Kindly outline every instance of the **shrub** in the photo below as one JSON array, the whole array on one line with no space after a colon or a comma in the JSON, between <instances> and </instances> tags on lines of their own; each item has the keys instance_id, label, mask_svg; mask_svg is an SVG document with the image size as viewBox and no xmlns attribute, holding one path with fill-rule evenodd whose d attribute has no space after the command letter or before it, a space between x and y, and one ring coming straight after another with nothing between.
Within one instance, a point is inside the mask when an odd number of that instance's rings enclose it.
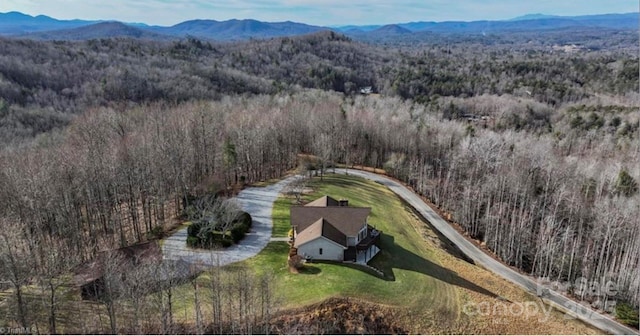
<instances>
[{"instance_id":1,"label":"shrub","mask_svg":"<svg viewBox=\"0 0 640 336\"><path fill-rule=\"evenodd\" d=\"M623 168L619 173L618 178L616 184L616 189L617 193L621 194L627 197L631 197L638 192L638 184L632 176Z\"/></svg>"},{"instance_id":2,"label":"shrub","mask_svg":"<svg viewBox=\"0 0 640 336\"><path fill-rule=\"evenodd\" d=\"M233 223L230 233L231 237L227 237L220 232L207 232L201 239L201 230L206 224L204 221L194 222L187 228L188 236L188 240L187 242L188 246L202 248L210 248L216 246L228 247L235 243L237 243L245 237L246 233L250 231L252 220L251 216L247 212L242 212Z\"/></svg>"},{"instance_id":3,"label":"shrub","mask_svg":"<svg viewBox=\"0 0 640 336\"><path fill-rule=\"evenodd\" d=\"M220 242L225 238L223 234L219 232L210 232L206 234L206 235L201 241L201 247L204 248L211 248L216 246L220 246L221 244Z\"/></svg>"},{"instance_id":4,"label":"shrub","mask_svg":"<svg viewBox=\"0 0 640 336\"><path fill-rule=\"evenodd\" d=\"M233 240L234 243L237 243L244 238L248 229L244 224L239 223L234 226L231 230L231 236Z\"/></svg>"},{"instance_id":5,"label":"shrub","mask_svg":"<svg viewBox=\"0 0 640 336\"><path fill-rule=\"evenodd\" d=\"M147 233L147 238L151 240L152 239L160 239L164 237L164 230L163 226L159 225L154 227L148 232Z\"/></svg>"},{"instance_id":6,"label":"shrub","mask_svg":"<svg viewBox=\"0 0 640 336\"><path fill-rule=\"evenodd\" d=\"M621 303L616 305L615 313L617 318L622 322L630 326L637 328L639 327L639 310L626 303Z\"/></svg>"},{"instance_id":7,"label":"shrub","mask_svg":"<svg viewBox=\"0 0 640 336\"><path fill-rule=\"evenodd\" d=\"M220 242L222 247L224 248L231 247L229 246L233 245L233 241L227 238L223 238Z\"/></svg>"},{"instance_id":8,"label":"shrub","mask_svg":"<svg viewBox=\"0 0 640 336\"><path fill-rule=\"evenodd\" d=\"M199 234L204 224L204 222L200 221L196 222L194 222L189 226L187 230L188 236L197 237Z\"/></svg>"},{"instance_id":9,"label":"shrub","mask_svg":"<svg viewBox=\"0 0 640 336\"><path fill-rule=\"evenodd\" d=\"M294 255L289 258L288 263L289 266L299 270L300 269L304 266L304 264L302 256L298 255Z\"/></svg>"},{"instance_id":10,"label":"shrub","mask_svg":"<svg viewBox=\"0 0 640 336\"><path fill-rule=\"evenodd\" d=\"M219 241L223 240L225 236L220 232L211 232L207 235L207 239L208 239L212 241Z\"/></svg>"},{"instance_id":11,"label":"shrub","mask_svg":"<svg viewBox=\"0 0 640 336\"><path fill-rule=\"evenodd\" d=\"M188 247L196 248L200 247L200 239L196 238L198 237L188 236L186 242Z\"/></svg>"},{"instance_id":12,"label":"shrub","mask_svg":"<svg viewBox=\"0 0 640 336\"><path fill-rule=\"evenodd\" d=\"M252 218L249 213L246 212L242 212L238 217L235 222L244 224L248 228L250 228L252 225Z\"/></svg>"}]
</instances>

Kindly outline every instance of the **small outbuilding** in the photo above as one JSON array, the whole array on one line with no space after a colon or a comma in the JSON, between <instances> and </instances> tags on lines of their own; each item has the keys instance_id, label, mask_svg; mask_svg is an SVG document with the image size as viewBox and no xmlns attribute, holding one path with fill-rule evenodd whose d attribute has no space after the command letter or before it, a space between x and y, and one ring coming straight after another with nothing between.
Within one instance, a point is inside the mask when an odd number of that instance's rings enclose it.
<instances>
[{"instance_id":1,"label":"small outbuilding","mask_svg":"<svg viewBox=\"0 0 640 336\"><path fill-rule=\"evenodd\" d=\"M182 260L175 261L163 260L161 250L156 241L134 245L111 251L100 252L97 257L76 267L74 271L73 283L80 289L82 300L100 300L105 294L105 272L109 271L120 275L125 274L128 270L145 265L152 265L154 271L145 280L145 286L151 291L160 288L164 285L186 281L197 271L186 262Z\"/></svg>"}]
</instances>

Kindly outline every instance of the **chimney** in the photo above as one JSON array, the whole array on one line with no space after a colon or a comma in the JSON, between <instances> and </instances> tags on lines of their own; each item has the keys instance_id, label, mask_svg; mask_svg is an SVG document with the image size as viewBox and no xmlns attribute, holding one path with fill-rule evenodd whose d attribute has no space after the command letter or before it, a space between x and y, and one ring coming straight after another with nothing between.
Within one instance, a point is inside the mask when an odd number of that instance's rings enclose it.
<instances>
[{"instance_id":1,"label":"chimney","mask_svg":"<svg viewBox=\"0 0 640 336\"><path fill-rule=\"evenodd\" d=\"M342 207L347 207L349 202L347 199L342 199L340 200L339 201L339 206Z\"/></svg>"}]
</instances>

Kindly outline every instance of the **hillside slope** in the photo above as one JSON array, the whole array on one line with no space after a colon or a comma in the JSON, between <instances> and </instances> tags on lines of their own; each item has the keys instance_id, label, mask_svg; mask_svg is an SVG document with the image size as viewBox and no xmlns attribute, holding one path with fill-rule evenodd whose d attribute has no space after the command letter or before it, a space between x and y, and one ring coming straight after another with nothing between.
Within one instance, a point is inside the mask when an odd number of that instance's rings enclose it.
<instances>
[{"instance_id":1,"label":"hillside slope","mask_svg":"<svg viewBox=\"0 0 640 336\"><path fill-rule=\"evenodd\" d=\"M306 203L324 194L347 200L354 206L369 206L373 210L367 222L383 233L379 244L381 251L369 264L385 274L380 277L365 269L348 265L318 262L309 264L298 274L291 274L286 267L286 243L273 242L259 255L242 263L257 272L268 269L273 270L278 296L282 298L282 307L292 310L283 312L277 323L279 329L299 333L305 330L295 328L301 321L307 323L312 333L348 332L341 326L352 325L366 329L379 327L383 330L405 330L411 333L427 334L436 333L568 333L591 334L599 332L578 321L565 321L564 315L543 305L533 296L488 271L465 261L459 251L435 231L405 203L383 185L352 176L328 175L321 181L317 178L309 185L314 192L304 195ZM273 214L275 233L287 232L281 229L289 225L288 209L295 200L293 196L282 197L276 203ZM338 325L326 325L328 310L323 302L334 298L349 298L335 300L345 315L338 320ZM370 308L386 312L384 316L364 318L374 323L363 323L348 312L358 309L366 317ZM476 308L486 306L505 307L503 311L478 314ZM530 311L526 314L509 314L526 305Z\"/></svg>"}]
</instances>

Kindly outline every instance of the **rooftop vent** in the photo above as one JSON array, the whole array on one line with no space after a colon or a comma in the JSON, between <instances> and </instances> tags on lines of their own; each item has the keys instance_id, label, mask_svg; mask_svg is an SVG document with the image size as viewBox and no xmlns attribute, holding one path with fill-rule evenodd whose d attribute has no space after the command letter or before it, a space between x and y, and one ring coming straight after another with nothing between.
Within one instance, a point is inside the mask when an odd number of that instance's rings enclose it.
<instances>
[{"instance_id":1,"label":"rooftop vent","mask_svg":"<svg viewBox=\"0 0 640 336\"><path fill-rule=\"evenodd\" d=\"M349 205L349 201L346 199L343 199L339 200L339 206L341 207L345 207Z\"/></svg>"}]
</instances>

